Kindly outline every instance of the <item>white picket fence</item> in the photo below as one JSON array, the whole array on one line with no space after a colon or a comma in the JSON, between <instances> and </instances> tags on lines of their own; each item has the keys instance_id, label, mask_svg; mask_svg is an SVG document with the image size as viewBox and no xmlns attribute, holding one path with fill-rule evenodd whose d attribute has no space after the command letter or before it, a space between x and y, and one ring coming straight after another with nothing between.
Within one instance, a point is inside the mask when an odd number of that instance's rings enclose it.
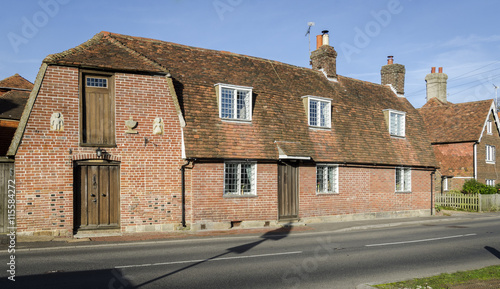
<instances>
[{"instance_id":1,"label":"white picket fence","mask_svg":"<svg viewBox=\"0 0 500 289\"><path fill-rule=\"evenodd\" d=\"M459 193L460 194L437 194L435 197L435 204L443 207L450 208L481 212L484 211L500 211L500 194L485 195L477 194L467 195Z\"/></svg>"}]
</instances>

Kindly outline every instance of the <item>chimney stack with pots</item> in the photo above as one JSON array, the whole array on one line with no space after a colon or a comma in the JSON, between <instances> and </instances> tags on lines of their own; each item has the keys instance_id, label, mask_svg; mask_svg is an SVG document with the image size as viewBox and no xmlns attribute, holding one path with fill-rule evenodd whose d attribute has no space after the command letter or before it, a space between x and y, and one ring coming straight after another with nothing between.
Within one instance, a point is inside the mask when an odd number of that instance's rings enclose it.
<instances>
[{"instance_id":1,"label":"chimney stack with pots","mask_svg":"<svg viewBox=\"0 0 500 289\"><path fill-rule=\"evenodd\" d=\"M323 30L321 35L316 36L317 41L317 45L316 50L312 51L310 56L311 60L312 68L315 70L320 70L324 72L328 78L337 78L336 67L336 61L337 53L333 47L329 45L329 39L328 30Z\"/></svg>"},{"instance_id":2,"label":"chimney stack with pots","mask_svg":"<svg viewBox=\"0 0 500 289\"><path fill-rule=\"evenodd\" d=\"M388 56L387 65L382 66L381 71L381 84L386 85L390 84L396 90L397 94L404 95L405 73L405 66L400 64L394 63L394 56Z\"/></svg>"},{"instance_id":3,"label":"chimney stack with pots","mask_svg":"<svg viewBox=\"0 0 500 289\"><path fill-rule=\"evenodd\" d=\"M436 98L443 103L447 103L447 82L448 76L443 72L443 68L439 66L438 73L436 73L436 67L431 67L431 73L425 77L427 92L427 101L431 100L432 98Z\"/></svg>"}]
</instances>

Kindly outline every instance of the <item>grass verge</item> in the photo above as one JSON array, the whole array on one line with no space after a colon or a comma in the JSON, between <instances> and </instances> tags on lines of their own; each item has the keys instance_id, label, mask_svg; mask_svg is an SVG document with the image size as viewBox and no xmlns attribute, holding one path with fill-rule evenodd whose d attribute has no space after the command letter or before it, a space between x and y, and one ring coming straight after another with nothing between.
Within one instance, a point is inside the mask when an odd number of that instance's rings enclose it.
<instances>
[{"instance_id":1,"label":"grass verge","mask_svg":"<svg viewBox=\"0 0 500 289\"><path fill-rule=\"evenodd\" d=\"M440 289L446 289L455 288L452 286L465 283L470 283L474 281L496 280L500 280L500 266L490 266L482 269L467 271L461 271L450 274L446 273L432 277L416 279L400 282L376 285L373 287L385 289L396 289L405 288L409 289L418 288L427 289L425 288Z\"/></svg>"}]
</instances>

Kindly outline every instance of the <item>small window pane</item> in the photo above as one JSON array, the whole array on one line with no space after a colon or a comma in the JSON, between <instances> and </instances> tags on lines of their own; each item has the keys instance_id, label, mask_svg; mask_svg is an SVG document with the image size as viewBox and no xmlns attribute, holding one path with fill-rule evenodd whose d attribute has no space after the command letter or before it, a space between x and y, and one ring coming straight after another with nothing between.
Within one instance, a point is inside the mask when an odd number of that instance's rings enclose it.
<instances>
[{"instance_id":1,"label":"small window pane","mask_svg":"<svg viewBox=\"0 0 500 289\"><path fill-rule=\"evenodd\" d=\"M107 79L103 78L96 78L88 77L87 80L87 87L95 87L106 88L107 86Z\"/></svg>"},{"instance_id":2,"label":"small window pane","mask_svg":"<svg viewBox=\"0 0 500 289\"><path fill-rule=\"evenodd\" d=\"M238 164L227 163L229 164L225 164L225 187L224 192L228 194L235 194L239 191L237 190L238 170Z\"/></svg>"},{"instance_id":3,"label":"small window pane","mask_svg":"<svg viewBox=\"0 0 500 289\"><path fill-rule=\"evenodd\" d=\"M222 87L221 94L221 117L224 118L233 118L233 112L234 104L233 100L234 100L233 96L234 90L223 88Z\"/></svg>"},{"instance_id":4,"label":"small window pane","mask_svg":"<svg viewBox=\"0 0 500 289\"><path fill-rule=\"evenodd\" d=\"M310 100L309 119L309 124L312 126L317 126L318 124L318 101L314 100Z\"/></svg>"}]
</instances>

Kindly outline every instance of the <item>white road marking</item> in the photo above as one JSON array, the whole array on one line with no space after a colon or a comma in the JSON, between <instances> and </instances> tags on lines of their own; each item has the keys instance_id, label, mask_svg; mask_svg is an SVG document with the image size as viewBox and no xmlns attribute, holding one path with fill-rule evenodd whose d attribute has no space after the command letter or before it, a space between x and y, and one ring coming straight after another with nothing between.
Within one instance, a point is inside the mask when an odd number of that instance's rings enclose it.
<instances>
[{"instance_id":1,"label":"white road marking","mask_svg":"<svg viewBox=\"0 0 500 289\"><path fill-rule=\"evenodd\" d=\"M292 252L275 253L267 254L251 255L243 256L225 257L210 259L189 260L181 261L177 261L158 263L147 264L129 265L119 266L115 266L116 269L126 268L143 267L154 266L169 265L180 264L193 263L208 262L226 260L238 259L253 258L273 256L284 255L296 254L300 254L304 252L302 251L296 251Z\"/></svg>"},{"instance_id":2,"label":"white road marking","mask_svg":"<svg viewBox=\"0 0 500 289\"><path fill-rule=\"evenodd\" d=\"M461 235L450 236L434 238L417 240L403 241L399 242L383 243L377 244L373 244L365 245L366 247L383 246L394 245L403 244L414 243L425 242L441 240L448 239L465 237L478 235L474 233L473 234L469 234Z\"/></svg>"}]
</instances>

